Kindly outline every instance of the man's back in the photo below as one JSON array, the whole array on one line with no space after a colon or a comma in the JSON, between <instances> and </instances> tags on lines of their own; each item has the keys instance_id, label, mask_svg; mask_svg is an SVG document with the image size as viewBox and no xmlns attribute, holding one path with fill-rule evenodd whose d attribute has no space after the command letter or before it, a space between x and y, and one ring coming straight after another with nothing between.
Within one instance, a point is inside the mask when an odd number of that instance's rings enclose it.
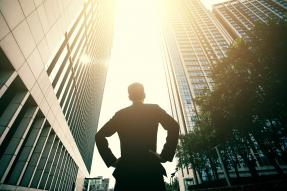
<instances>
[{"instance_id":1,"label":"man's back","mask_svg":"<svg viewBox=\"0 0 287 191\"><path fill-rule=\"evenodd\" d=\"M138 105L133 105L124 109L120 111L116 114L117 125L116 126L117 132L119 136L121 144L121 157L137 156L141 155L151 150L155 152L156 151L157 133L159 121L159 115L160 111L158 106L153 104L136 104Z\"/></svg>"},{"instance_id":2,"label":"man's back","mask_svg":"<svg viewBox=\"0 0 287 191\"><path fill-rule=\"evenodd\" d=\"M143 100L145 96L142 85L137 83L136 83L129 86L129 97L133 102L134 104L117 112L99 131L96 135L96 143L101 156L108 167L112 166L116 168L113 174L116 179L115 191L139 190L140 187L144 190L151 190L164 191L163 175L166 175L165 171L161 163L168 161L172 161L178 140L179 126L175 120L156 104L143 104ZM121 149L121 157L117 159L108 146L108 142L106 138L114 134L114 133L118 133L120 139ZM160 154L156 154L157 132L159 122L167 132L166 142L161 153Z\"/></svg>"}]
</instances>

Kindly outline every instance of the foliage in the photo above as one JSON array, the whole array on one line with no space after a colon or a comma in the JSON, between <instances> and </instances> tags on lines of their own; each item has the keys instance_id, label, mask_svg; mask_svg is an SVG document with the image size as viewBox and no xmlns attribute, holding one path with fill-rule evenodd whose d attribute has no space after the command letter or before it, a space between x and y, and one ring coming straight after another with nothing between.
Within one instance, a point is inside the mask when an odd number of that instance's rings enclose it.
<instances>
[{"instance_id":1,"label":"foliage","mask_svg":"<svg viewBox=\"0 0 287 191\"><path fill-rule=\"evenodd\" d=\"M174 179L171 183L167 184L169 183L165 183L166 191L179 191L179 184L177 178L174 178Z\"/></svg>"},{"instance_id":2,"label":"foliage","mask_svg":"<svg viewBox=\"0 0 287 191\"><path fill-rule=\"evenodd\" d=\"M202 109L210 112L212 122L214 126L219 132L230 135L232 129L237 129L244 134L254 130L265 127L269 123L273 121L277 122L286 128L287 92L286 86L287 80L287 53L287 24L282 20L277 22L271 22L267 24L257 23L255 28L249 33L250 39L246 41L240 39L236 41L229 50L226 57L217 63L214 68L212 77L215 85L214 88L204 99L206 103L202 105Z\"/></svg>"}]
</instances>

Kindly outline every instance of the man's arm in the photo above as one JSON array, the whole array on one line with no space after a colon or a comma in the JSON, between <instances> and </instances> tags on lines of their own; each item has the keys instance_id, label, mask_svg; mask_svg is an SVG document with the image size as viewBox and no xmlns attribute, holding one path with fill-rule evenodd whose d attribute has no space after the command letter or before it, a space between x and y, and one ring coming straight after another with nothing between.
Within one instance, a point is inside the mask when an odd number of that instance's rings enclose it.
<instances>
[{"instance_id":1,"label":"man's arm","mask_svg":"<svg viewBox=\"0 0 287 191\"><path fill-rule=\"evenodd\" d=\"M160 155L160 156L163 161L164 162L169 161L171 162L172 161L175 154L176 147L178 143L179 131L179 124L168 114L162 109L158 106L157 107L157 111L159 119L160 124L162 125L165 130L167 130L167 135L166 142Z\"/></svg>"},{"instance_id":2,"label":"man's arm","mask_svg":"<svg viewBox=\"0 0 287 191\"><path fill-rule=\"evenodd\" d=\"M107 141L106 137L110 137L112 135L116 132L116 115L106 123L97 133L95 137L98 150L107 167L114 166L115 166L114 164L116 163L117 159L112 152L108 145L108 141Z\"/></svg>"}]
</instances>

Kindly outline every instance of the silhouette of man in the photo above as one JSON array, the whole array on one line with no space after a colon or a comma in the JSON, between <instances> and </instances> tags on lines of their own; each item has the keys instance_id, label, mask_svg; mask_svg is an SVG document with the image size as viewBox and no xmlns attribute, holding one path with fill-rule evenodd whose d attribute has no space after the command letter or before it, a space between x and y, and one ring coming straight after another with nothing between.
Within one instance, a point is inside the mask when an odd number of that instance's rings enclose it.
<instances>
[{"instance_id":1,"label":"silhouette of man","mask_svg":"<svg viewBox=\"0 0 287 191\"><path fill-rule=\"evenodd\" d=\"M117 112L99 131L96 135L96 142L99 152L107 167L112 166L116 168L113 173L116 180L115 188L114 191L136 191L140 190L151 191L165 191L165 187L163 175L167 176L164 167L160 164L168 161L172 161L178 141L179 129L179 125L175 120L156 104L145 104L143 103L145 96L143 84L137 83L133 83L128 88L129 98L133 103L132 105ZM106 138L110 136L117 132L120 140L121 156L118 160L108 146L108 142ZM159 122L167 132L166 142L160 155L156 153L157 133Z\"/></svg>"}]
</instances>

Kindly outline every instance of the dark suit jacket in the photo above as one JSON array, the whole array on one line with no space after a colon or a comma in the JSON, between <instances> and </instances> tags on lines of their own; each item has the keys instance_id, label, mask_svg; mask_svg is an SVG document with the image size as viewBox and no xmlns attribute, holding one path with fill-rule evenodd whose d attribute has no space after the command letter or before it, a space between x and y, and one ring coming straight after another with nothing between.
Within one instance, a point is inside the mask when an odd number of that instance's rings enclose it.
<instances>
[{"instance_id":1,"label":"dark suit jacket","mask_svg":"<svg viewBox=\"0 0 287 191\"><path fill-rule=\"evenodd\" d=\"M96 142L99 152L105 163L109 168L117 159L113 154L108 146L107 138L117 132L120 140L121 156L117 163L116 168L113 174L117 181L119 178L128 179L142 175L153 174L166 175L166 174L161 162L170 161L173 159L178 141L179 129L179 125L175 120L156 104L148 104L136 103L117 112L99 131L96 135ZM163 161L160 161L158 157L150 151L156 152L157 134L158 126L159 122L167 132L166 142L160 155Z\"/></svg>"}]
</instances>

